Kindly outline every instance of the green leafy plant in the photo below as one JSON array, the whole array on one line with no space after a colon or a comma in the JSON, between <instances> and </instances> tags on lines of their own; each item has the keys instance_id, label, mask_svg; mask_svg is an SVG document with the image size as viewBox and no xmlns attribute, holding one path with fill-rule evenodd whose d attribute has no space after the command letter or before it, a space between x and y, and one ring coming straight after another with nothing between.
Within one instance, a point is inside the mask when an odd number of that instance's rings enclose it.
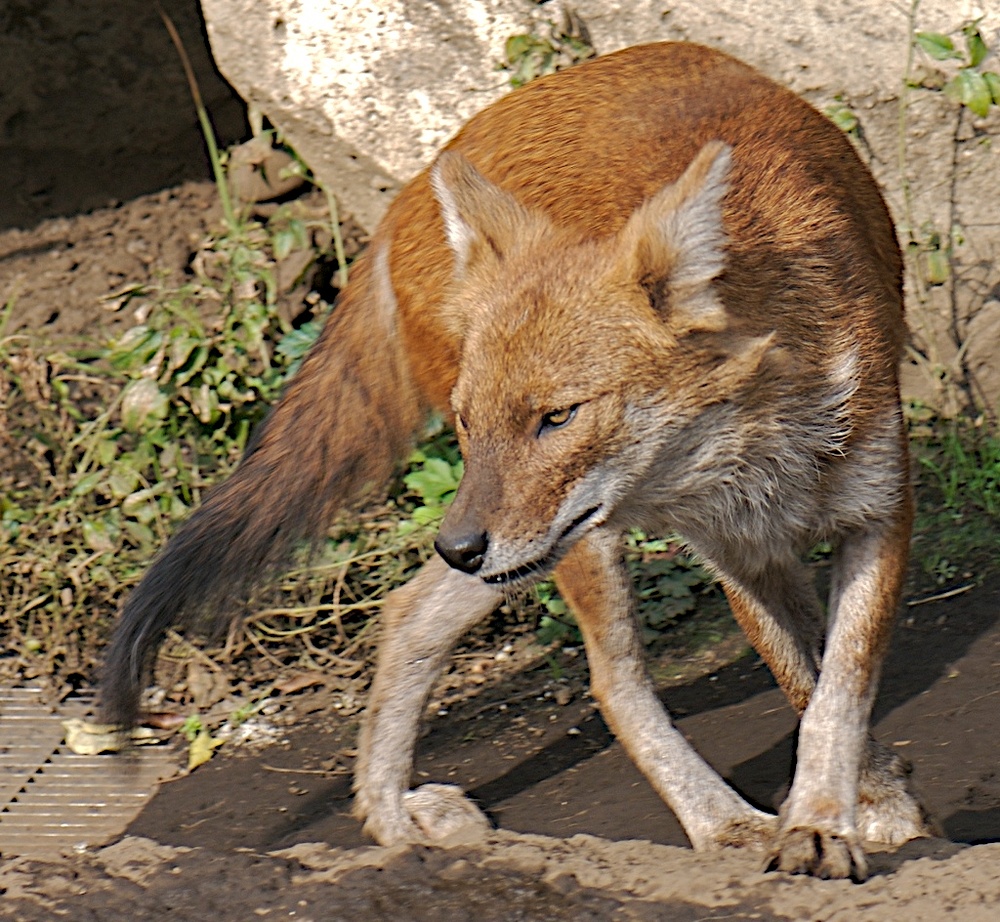
<instances>
[{"instance_id":1,"label":"green leafy plant","mask_svg":"<svg viewBox=\"0 0 1000 922\"><path fill-rule=\"evenodd\" d=\"M456 441L450 430L441 430L439 433L414 451L409 458L409 469L402 479L407 490L417 501L412 507L409 517L399 523L400 535L407 535L420 528L437 527L456 494L464 469Z\"/></svg>"},{"instance_id":2,"label":"green leafy plant","mask_svg":"<svg viewBox=\"0 0 1000 922\"><path fill-rule=\"evenodd\" d=\"M934 61L939 62L958 61L959 65L957 72L946 78L942 75L932 75L910 84L929 89L939 89L954 102L966 107L979 117L986 117L992 105L1000 105L1000 75L993 71L981 68L990 51L979 28L980 19L964 23L960 31L964 41L964 50L959 50L952 36L936 32L919 31L915 33L914 40L918 48Z\"/></svg>"},{"instance_id":3,"label":"green leafy plant","mask_svg":"<svg viewBox=\"0 0 1000 922\"><path fill-rule=\"evenodd\" d=\"M160 8L160 15L181 61L206 145L225 221L228 227L235 228L238 222L223 169L222 161L208 112L203 102L194 72L182 41L171 18Z\"/></svg>"},{"instance_id":4,"label":"green leafy plant","mask_svg":"<svg viewBox=\"0 0 1000 922\"><path fill-rule=\"evenodd\" d=\"M153 284L131 287L120 297L144 319L113 342L69 353L41 348L23 335L0 340L0 391L6 394L4 428L11 465L21 473L0 496L0 563L8 575L0 589L0 603L20 649L38 659L36 670L59 672L56 657L69 668L109 612L109 602L129 586L154 551L197 503L204 488L231 468L242 454L250 429L277 395L319 324L298 330L294 341L278 348L290 324L282 317L274 284L274 237L265 225L249 222L206 243L196 259L197 279L173 291Z\"/></svg>"},{"instance_id":5,"label":"green leafy plant","mask_svg":"<svg viewBox=\"0 0 1000 922\"><path fill-rule=\"evenodd\" d=\"M265 705L274 691L274 686L268 686L245 701L233 710L228 721L229 725L234 728L239 727L257 715Z\"/></svg>"},{"instance_id":6,"label":"green leafy plant","mask_svg":"<svg viewBox=\"0 0 1000 922\"><path fill-rule=\"evenodd\" d=\"M192 714L186 718L180 727L178 732L190 743L205 729L200 715L196 714Z\"/></svg>"},{"instance_id":7,"label":"green leafy plant","mask_svg":"<svg viewBox=\"0 0 1000 922\"><path fill-rule=\"evenodd\" d=\"M627 558L637 588L639 617L648 641L654 639L682 618L695 610L700 596L717 590L714 578L702 567L691 559L676 540L671 538L650 538L640 531L632 530L627 537Z\"/></svg>"},{"instance_id":8,"label":"green leafy plant","mask_svg":"<svg viewBox=\"0 0 1000 922\"><path fill-rule=\"evenodd\" d=\"M908 138L911 99L914 93L939 93L954 103L954 117L951 123L952 143L956 154L952 164L952 185L958 170L957 153L963 144L963 126L969 113L981 119L1000 103L1000 76L986 66L991 52L980 29L980 20L968 21L952 34L916 29L920 0L911 0L909 15L909 39L907 60L899 99L897 163L903 198L902 234L916 301L909 314L918 339L909 354L927 375L936 391L936 406L949 414L976 409L967 368L967 320L959 306L956 282L956 261L959 249L965 244L965 234L958 217L954 196L948 201L946 229L931 220L922 220L917 216L912 182ZM951 342L943 349L939 338L950 337Z\"/></svg>"},{"instance_id":9,"label":"green leafy plant","mask_svg":"<svg viewBox=\"0 0 1000 922\"><path fill-rule=\"evenodd\" d=\"M110 343L85 346L70 353L48 348L23 335L0 338L0 411L12 469L21 472L0 495L0 564L9 576L0 587L0 603L19 669L32 676L83 668L116 598L132 583L152 554L198 501L202 490L233 467L251 432L317 335L326 306L318 296L306 296L313 318L294 327L284 296L311 267L330 256L324 248L334 242L329 217L293 202L273 208L260 220L236 211L229 197L222 156L215 147L206 118L203 123L225 215L220 232L203 241L191 261L192 281L173 289L153 279L123 287L108 306L133 311L140 322ZM0 320L1 330L13 305L7 304Z\"/></svg>"},{"instance_id":10,"label":"green leafy plant","mask_svg":"<svg viewBox=\"0 0 1000 922\"><path fill-rule=\"evenodd\" d=\"M289 328L276 309L276 289L273 273L277 239L268 240L261 225L245 225L239 237L222 237L210 250L218 258L219 278L206 277L175 292L163 292L159 310L111 344L107 357L112 367L128 380L122 395L122 424L128 432L151 433L166 426L174 434L189 421L211 429L214 439L244 441L249 424L257 411L246 412L274 398L283 381L289 364L290 349L276 350L274 345ZM200 306L217 297L222 305L221 315L208 319Z\"/></svg>"},{"instance_id":11,"label":"green leafy plant","mask_svg":"<svg viewBox=\"0 0 1000 922\"><path fill-rule=\"evenodd\" d=\"M204 724L199 715L193 714L186 719L180 728L180 732L188 742L188 759L187 763L188 771L192 771L211 759L216 749L224 744L224 740L215 738Z\"/></svg>"},{"instance_id":12,"label":"green leafy plant","mask_svg":"<svg viewBox=\"0 0 1000 922\"><path fill-rule=\"evenodd\" d=\"M915 529L914 548L924 573L938 586L962 578L970 578L978 571L992 566L1000 552L1000 533L995 526L1000 514L1000 437L986 425L982 418L972 421L958 419L942 420L924 408L911 408L912 447L917 464L917 476L920 498Z\"/></svg>"},{"instance_id":13,"label":"green leafy plant","mask_svg":"<svg viewBox=\"0 0 1000 922\"><path fill-rule=\"evenodd\" d=\"M510 73L509 83L514 87L519 87L538 77L547 75L566 68L596 55L596 51L592 43L585 22L574 12L564 5L560 24L548 20L548 35L527 33L510 36L504 45L504 62L499 66Z\"/></svg>"},{"instance_id":14,"label":"green leafy plant","mask_svg":"<svg viewBox=\"0 0 1000 922\"><path fill-rule=\"evenodd\" d=\"M718 592L716 581L712 575L688 556L675 538L651 538L638 530L631 530L626 537L626 558L636 589L639 620L647 643L656 640L685 616L694 613L701 597ZM544 611L539 620L537 634L540 643L579 643L583 639L570 611L552 581L543 581L536 586L536 596Z\"/></svg>"},{"instance_id":15,"label":"green leafy plant","mask_svg":"<svg viewBox=\"0 0 1000 922\"><path fill-rule=\"evenodd\" d=\"M545 612L539 617L536 629L536 639L544 646L554 643L565 644L578 644L582 642L582 635L567 605L559 594L554 582L546 580L535 585L535 596Z\"/></svg>"},{"instance_id":16,"label":"green leafy plant","mask_svg":"<svg viewBox=\"0 0 1000 922\"><path fill-rule=\"evenodd\" d=\"M955 132L957 136L962 114L966 109L979 117L985 117L993 106L1000 105L1000 75L982 67L990 51L979 28L980 19L964 23L959 31L963 40L964 50L960 50L952 36L938 32L920 31L912 32L912 46L938 65L957 62L957 69L945 70L937 67L914 70L912 56L905 77L906 88L941 92L958 106ZM949 234L942 233L930 222L922 223L920 236L913 236L911 214L909 220L911 228L909 249L916 258L920 276L927 286L945 285L952 277L954 252L963 242L961 228L953 221ZM912 204L908 204L908 214L912 209Z\"/></svg>"},{"instance_id":17,"label":"green leafy plant","mask_svg":"<svg viewBox=\"0 0 1000 922\"><path fill-rule=\"evenodd\" d=\"M842 131L858 140L860 135L860 121L857 113L838 95L832 103L824 108L824 114Z\"/></svg>"}]
</instances>

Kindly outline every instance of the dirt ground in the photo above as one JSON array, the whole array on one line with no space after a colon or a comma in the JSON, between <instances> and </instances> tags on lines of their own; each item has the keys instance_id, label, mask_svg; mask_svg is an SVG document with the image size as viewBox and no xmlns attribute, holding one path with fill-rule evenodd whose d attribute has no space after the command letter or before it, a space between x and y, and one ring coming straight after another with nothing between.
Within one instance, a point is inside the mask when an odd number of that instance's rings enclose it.
<instances>
[{"instance_id":1,"label":"dirt ground","mask_svg":"<svg viewBox=\"0 0 1000 922\"><path fill-rule=\"evenodd\" d=\"M718 919L871 920L995 920L1000 909L1000 581L995 576L954 597L906 607L901 616L874 717L875 736L899 748L913 764L916 783L941 826L942 836L871 857L872 877L863 885L763 874L757 854L693 854L674 818L628 761L594 709L579 656L510 673L504 681L434 718L419 748L419 777L462 784L488 810L501 829L484 842L456 842L445 848L376 848L364 839L349 811L354 719L340 720L317 692L305 692L284 704L278 742L266 749L235 748L189 775L164 786L119 842L45 861L0 857L0 918L15 920L179 920L277 918L328 920L699 920ZM112 159L88 175L86 193L37 179L38 191L1 214L0 303L16 298L8 332L25 329L71 340L130 321L112 310L119 287L159 272L180 278L194 244L218 218L217 198L196 156L177 176L166 145L153 158L128 160L126 186L110 186L122 171ZM795 719L762 664L748 653L721 667L705 654L683 680L659 662L664 699L695 746L749 799L768 809L780 802L793 768ZM33 160L27 153L9 165L10 187L31 191ZM123 205L73 217L79 205L121 198ZM42 164L79 162L62 149Z\"/></svg>"},{"instance_id":2,"label":"dirt ground","mask_svg":"<svg viewBox=\"0 0 1000 922\"><path fill-rule=\"evenodd\" d=\"M951 598L907 607L899 625L875 713L875 736L900 748L912 763L918 788L941 827L942 837L871 856L871 878L861 885L761 873L761 856L734 852L706 855L691 852L677 823L614 741L586 692L585 671L567 655L558 680L550 663L519 673L433 720L419 748L417 776L462 784L488 811L501 828L484 842L455 842L444 848L377 848L365 840L349 812L353 727L324 708L323 695L307 694L286 705L279 742L261 750L237 749L161 789L120 840L104 848L46 861L0 860L0 917L21 920L217 919L282 918L346 920L693 920L726 919L857 920L994 920L1000 903L1000 784L996 758L1000 680L1000 579ZM765 808L778 804L791 776L795 719L761 662L748 653L728 664L666 686L663 697L696 747L745 795Z\"/></svg>"}]
</instances>

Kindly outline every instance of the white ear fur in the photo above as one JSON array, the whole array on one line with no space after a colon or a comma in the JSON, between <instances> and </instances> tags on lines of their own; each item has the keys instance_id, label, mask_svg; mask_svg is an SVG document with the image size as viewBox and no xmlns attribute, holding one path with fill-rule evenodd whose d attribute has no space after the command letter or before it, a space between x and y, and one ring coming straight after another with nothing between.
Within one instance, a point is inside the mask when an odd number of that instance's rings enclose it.
<instances>
[{"instance_id":1,"label":"white ear fur","mask_svg":"<svg viewBox=\"0 0 1000 922\"><path fill-rule=\"evenodd\" d=\"M515 249L528 246L550 225L540 213L527 209L512 195L483 176L466 157L456 151L446 150L440 154L431 172L431 184L440 206L446 240L455 257L455 275L460 279L474 262L481 258L502 260Z\"/></svg>"},{"instance_id":2,"label":"white ear fur","mask_svg":"<svg viewBox=\"0 0 1000 922\"><path fill-rule=\"evenodd\" d=\"M731 163L731 147L720 142L711 142L703 147L671 191L682 197L661 219L661 229L666 239L675 249L677 256L671 275L671 286L704 285L720 274L724 266L725 233L723 228L721 202L728 188L727 176Z\"/></svg>"},{"instance_id":3,"label":"white ear fur","mask_svg":"<svg viewBox=\"0 0 1000 922\"><path fill-rule=\"evenodd\" d=\"M731 148L722 142L714 140L703 147L677 181L668 185L636 210L623 233L626 245L633 248L637 256L636 270L641 281L662 283L662 291L668 295L672 323L679 333L685 330L721 330L727 326L726 312L708 285L724 268L726 235L724 229L721 203L728 187L727 176L731 163Z\"/></svg>"},{"instance_id":4,"label":"white ear fur","mask_svg":"<svg viewBox=\"0 0 1000 922\"><path fill-rule=\"evenodd\" d=\"M476 235L472 228L462 217L455 195L443 175L447 162L447 154L442 154L431 170L430 178L432 189L439 204L444 225L446 240L455 257L455 275L460 276L464 274L470 251Z\"/></svg>"}]
</instances>

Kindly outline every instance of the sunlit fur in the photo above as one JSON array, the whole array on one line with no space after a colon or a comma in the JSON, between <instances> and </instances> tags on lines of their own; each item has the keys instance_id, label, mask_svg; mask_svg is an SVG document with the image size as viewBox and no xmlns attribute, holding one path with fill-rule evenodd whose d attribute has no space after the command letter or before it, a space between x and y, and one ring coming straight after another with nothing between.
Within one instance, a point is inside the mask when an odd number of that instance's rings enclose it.
<instances>
[{"instance_id":1,"label":"sunlit fur","mask_svg":"<svg viewBox=\"0 0 1000 922\"><path fill-rule=\"evenodd\" d=\"M865 877L864 838L895 844L926 831L923 811L907 789L901 759L867 739L868 718L905 571L912 508L896 373L904 339L900 256L887 210L868 172L842 133L805 103L750 68L711 49L679 42L631 48L533 82L472 118L431 166L403 189L357 264L321 338L229 481L217 488L165 548L126 603L107 659L103 707L112 720L130 722L165 630L200 618L224 626L259 582L282 565L298 542L320 538L334 513L383 484L432 407L455 416L466 474L438 537L439 557L385 601L382 648L359 744L356 813L381 843L434 840L462 826L486 827L476 808L454 787L430 784L409 792L415 742L427 696L455 641L519 585L552 572L584 635L596 700L633 761L677 815L695 848L744 845L768 849L772 867L826 877ZM670 721L645 670L620 536L630 526L678 534L717 571L736 617L802 718L797 773L779 818L749 806L700 758ZM830 610L824 614L800 557L818 539L834 546Z\"/></svg>"}]
</instances>

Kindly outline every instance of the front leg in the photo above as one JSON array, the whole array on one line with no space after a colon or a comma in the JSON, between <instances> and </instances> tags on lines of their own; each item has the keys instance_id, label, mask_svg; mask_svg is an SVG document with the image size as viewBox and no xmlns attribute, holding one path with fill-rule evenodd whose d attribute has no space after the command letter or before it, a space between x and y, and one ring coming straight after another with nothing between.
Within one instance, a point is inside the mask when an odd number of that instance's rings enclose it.
<instances>
[{"instance_id":1,"label":"front leg","mask_svg":"<svg viewBox=\"0 0 1000 922\"><path fill-rule=\"evenodd\" d=\"M785 557L771 560L765 569L749 573L717 568L734 615L754 647L770 668L786 696L801 718L815 690L822 656L826 619L808 571L798 559ZM898 754L869 737L861 765L858 795L857 828L861 840L896 846L914 838L932 834L933 829L926 811L908 784L908 766Z\"/></svg>"},{"instance_id":2,"label":"front leg","mask_svg":"<svg viewBox=\"0 0 1000 922\"><path fill-rule=\"evenodd\" d=\"M593 693L607 722L638 768L677 816L695 849L705 850L728 846L764 847L770 842L778 819L750 806L698 755L674 725L656 695L644 662L644 650L634 608L632 585L622 556L620 534L597 531L578 542L559 566L555 574L559 589L573 610L585 641Z\"/></svg>"},{"instance_id":3,"label":"front leg","mask_svg":"<svg viewBox=\"0 0 1000 922\"><path fill-rule=\"evenodd\" d=\"M906 502L894 523L844 537L835 560L827 641L818 682L801 720L794 783L781 811L781 827L770 862L773 868L796 873L810 873L820 877L865 879L867 869L857 825L859 779L868 742L868 723L879 676L900 595L907 562L910 516Z\"/></svg>"},{"instance_id":4,"label":"front leg","mask_svg":"<svg viewBox=\"0 0 1000 922\"><path fill-rule=\"evenodd\" d=\"M383 632L378 661L359 740L355 782L355 815L365 820L365 830L382 845L437 840L464 826L488 830L488 820L455 785L426 784L409 791L419 724L432 687L459 637L494 609L502 595L479 579L449 568L438 556L426 563L416 577L387 597L382 617Z\"/></svg>"}]
</instances>

